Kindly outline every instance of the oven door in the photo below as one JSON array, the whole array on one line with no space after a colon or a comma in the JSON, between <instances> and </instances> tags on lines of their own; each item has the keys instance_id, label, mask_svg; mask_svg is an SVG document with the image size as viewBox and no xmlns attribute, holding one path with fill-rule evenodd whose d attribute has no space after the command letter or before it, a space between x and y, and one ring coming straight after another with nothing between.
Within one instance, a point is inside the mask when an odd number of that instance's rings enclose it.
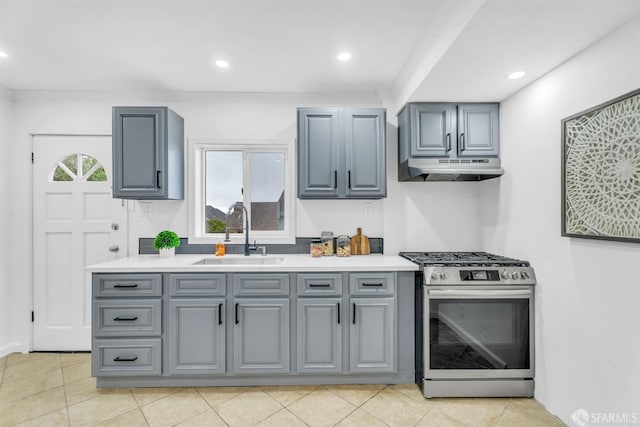
<instances>
[{"instance_id":1,"label":"oven door","mask_svg":"<svg viewBox=\"0 0 640 427\"><path fill-rule=\"evenodd\" d=\"M534 378L534 335L533 326L534 308L533 287L467 287L463 286L441 287L427 286L425 290L425 301L424 336L425 348L424 355L425 379L521 378Z\"/></svg>"}]
</instances>

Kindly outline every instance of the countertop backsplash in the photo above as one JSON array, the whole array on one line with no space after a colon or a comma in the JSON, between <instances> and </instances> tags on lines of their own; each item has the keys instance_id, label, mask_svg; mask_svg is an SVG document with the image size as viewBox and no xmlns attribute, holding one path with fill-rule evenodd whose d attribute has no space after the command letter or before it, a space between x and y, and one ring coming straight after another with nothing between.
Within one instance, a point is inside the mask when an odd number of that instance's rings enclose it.
<instances>
[{"instance_id":1,"label":"countertop backsplash","mask_svg":"<svg viewBox=\"0 0 640 427\"><path fill-rule=\"evenodd\" d=\"M302 254L309 253L309 248L311 241L319 237L296 237L296 244L256 244L259 246L267 246L267 254ZM187 238L180 238L181 245L174 250L177 255L182 254L215 254L215 244L189 244ZM154 238L139 238L139 255L152 254L156 254L159 252L153 247ZM382 254L384 249L383 242L383 238L369 237L369 241L371 250L371 254ZM241 244L226 244L226 254L242 254L245 246ZM334 241L334 248L336 246Z\"/></svg>"}]
</instances>

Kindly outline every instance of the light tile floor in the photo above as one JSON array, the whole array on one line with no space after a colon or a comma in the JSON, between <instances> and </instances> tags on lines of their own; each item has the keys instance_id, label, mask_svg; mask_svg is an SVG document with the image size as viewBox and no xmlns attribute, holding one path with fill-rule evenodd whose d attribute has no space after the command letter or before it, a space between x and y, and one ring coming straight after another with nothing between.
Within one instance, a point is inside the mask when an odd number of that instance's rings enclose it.
<instances>
[{"instance_id":1,"label":"light tile floor","mask_svg":"<svg viewBox=\"0 0 640 427\"><path fill-rule=\"evenodd\" d=\"M90 358L88 354L69 354L34 353L30 354L12 354L0 359L0 426L81 426L90 425L113 426L295 426L465 426L560 426L565 425L533 399L457 398L424 399L416 385L263 386L259 387L152 388L96 389L95 379L90 376Z\"/></svg>"}]
</instances>

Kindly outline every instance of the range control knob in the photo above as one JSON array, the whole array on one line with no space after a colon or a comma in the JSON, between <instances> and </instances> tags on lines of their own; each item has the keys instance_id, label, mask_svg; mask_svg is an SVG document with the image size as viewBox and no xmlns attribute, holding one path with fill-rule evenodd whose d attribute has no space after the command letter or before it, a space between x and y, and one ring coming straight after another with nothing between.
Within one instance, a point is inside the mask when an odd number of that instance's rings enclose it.
<instances>
[{"instance_id":1,"label":"range control knob","mask_svg":"<svg viewBox=\"0 0 640 427\"><path fill-rule=\"evenodd\" d=\"M518 279L519 277L519 276L518 272L515 271L511 273L511 278L514 279Z\"/></svg>"},{"instance_id":2,"label":"range control knob","mask_svg":"<svg viewBox=\"0 0 640 427\"><path fill-rule=\"evenodd\" d=\"M440 275L438 271L434 271L431 275L431 278L435 280L439 279L440 277Z\"/></svg>"},{"instance_id":3,"label":"range control knob","mask_svg":"<svg viewBox=\"0 0 640 427\"><path fill-rule=\"evenodd\" d=\"M530 278L529 274L525 271L521 271L520 276L521 279L528 279Z\"/></svg>"},{"instance_id":4,"label":"range control knob","mask_svg":"<svg viewBox=\"0 0 640 427\"><path fill-rule=\"evenodd\" d=\"M446 272L442 271L441 273L440 271L439 278L443 280L447 278L447 276Z\"/></svg>"},{"instance_id":5,"label":"range control knob","mask_svg":"<svg viewBox=\"0 0 640 427\"><path fill-rule=\"evenodd\" d=\"M501 276L502 274L502 278L507 279L511 278L510 277L509 272L505 270L503 270Z\"/></svg>"}]
</instances>

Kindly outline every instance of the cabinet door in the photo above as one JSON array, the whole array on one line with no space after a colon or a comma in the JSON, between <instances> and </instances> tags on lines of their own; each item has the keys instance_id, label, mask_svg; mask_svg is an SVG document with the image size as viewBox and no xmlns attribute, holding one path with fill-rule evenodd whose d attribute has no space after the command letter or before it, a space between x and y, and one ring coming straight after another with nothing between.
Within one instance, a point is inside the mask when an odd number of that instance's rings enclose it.
<instances>
[{"instance_id":1,"label":"cabinet door","mask_svg":"<svg viewBox=\"0 0 640 427\"><path fill-rule=\"evenodd\" d=\"M381 198L386 196L386 114L384 109L350 109L345 111L344 118L345 151L347 180L346 197L351 198Z\"/></svg>"},{"instance_id":2,"label":"cabinet door","mask_svg":"<svg viewBox=\"0 0 640 427\"><path fill-rule=\"evenodd\" d=\"M161 198L166 195L165 187L162 183L163 166L165 163L165 154L164 149L166 134L167 109L160 107L113 107L113 195L117 198Z\"/></svg>"},{"instance_id":3,"label":"cabinet door","mask_svg":"<svg viewBox=\"0 0 640 427\"><path fill-rule=\"evenodd\" d=\"M477 156L499 156L499 104L492 103L488 104L458 104L458 143L459 155L468 157Z\"/></svg>"},{"instance_id":4,"label":"cabinet door","mask_svg":"<svg viewBox=\"0 0 640 427\"><path fill-rule=\"evenodd\" d=\"M395 298L351 298L350 350L350 372L396 372L396 327Z\"/></svg>"},{"instance_id":5,"label":"cabinet door","mask_svg":"<svg viewBox=\"0 0 640 427\"><path fill-rule=\"evenodd\" d=\"M269 299L264 298L260 299L234 299L234 372L251 374L258 373L285 373L289 372L290 343L289 338L289 299Z\"/></svg>"},{"instance_id":6,"label":"cabinet door","mask_svg":"<svg viewBox=\"0 0 640 427\"><path fill-rule=\"evenodd\" d=\"M297 302L297 366L298 372L312 373L333 372L342 372L342 335L341 298L300 298Z\"/></svg>"},{"instance_id":7,"label":"cabinet door","mask_svg":"<svg viewBox=\"0 0 640 427\"><path fill-rule=\"evenodd\" d=\"M345 176L340 176L338 164L338 151L339 145L338 124L338 109L298 109L298 134L297 138L298 160L298 198L337 198L339 193L339 182L344 184Z\"/></svg>"},{"instance_id":8,"label":"cabinet door","mask_svg":"<svg viewBox=\"0 0 640 427\"><path fill-rule=\"evenodd\" d=\"M225 370L225 342L224 299L169 299L168 331L166 351L168 355L168 373L173 374L223 374Z\"/></svg>"},{"instance_id":9,"label":"cabinet door","mask_svg":"<svg viewBox=\"0 0 640 427\"><path fill-rule=\"evenodd\" d=\"M412 156L425 156L444 157L448 156L452 149L455 149L455 122L456 118L455 113L455 105L447 103L426 103L411 105L410 110L411 135L410 136L411 146L410 148Z\"/></svg>"}]
</instances>

